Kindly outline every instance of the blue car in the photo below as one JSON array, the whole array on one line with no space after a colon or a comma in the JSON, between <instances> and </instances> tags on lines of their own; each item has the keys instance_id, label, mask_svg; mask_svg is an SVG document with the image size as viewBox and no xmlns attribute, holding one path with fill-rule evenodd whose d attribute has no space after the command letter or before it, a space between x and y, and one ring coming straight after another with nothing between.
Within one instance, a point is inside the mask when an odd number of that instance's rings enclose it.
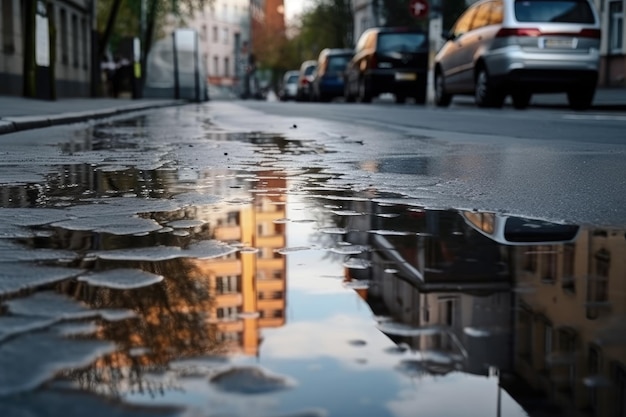
<instances>
[{"instance_id":1,"label":"blue car","mask_svg":"<svg viewBox=\"0 0 626 417\"><path fill-rule=\"evenodd\" d=\"M353 49L326 49L322 50L318 58L318 62L311 86L311 100L327 102L337 97L343 97L344 93L344 73L347 64L353 56Z\"/></svg>"}]
</instances>

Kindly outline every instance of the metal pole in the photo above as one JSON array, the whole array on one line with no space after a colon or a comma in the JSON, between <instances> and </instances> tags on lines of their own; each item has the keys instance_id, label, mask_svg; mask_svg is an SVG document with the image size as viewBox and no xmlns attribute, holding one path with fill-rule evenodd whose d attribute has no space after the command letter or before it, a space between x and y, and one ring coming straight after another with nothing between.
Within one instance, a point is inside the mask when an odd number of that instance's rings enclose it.
<instances>
[{"instance_id":1,"label":"metal pole","mask_svg":"<svg viewBox=\"0 0 626 417\"><path fill-rule=\"evenodd\" d=\"M174 93L175 99L180 99L180 86L179 77L178 58L176 40L176 31L172 32L173 48L173 53L174 75Z\"/></svg>"}]
</instances>

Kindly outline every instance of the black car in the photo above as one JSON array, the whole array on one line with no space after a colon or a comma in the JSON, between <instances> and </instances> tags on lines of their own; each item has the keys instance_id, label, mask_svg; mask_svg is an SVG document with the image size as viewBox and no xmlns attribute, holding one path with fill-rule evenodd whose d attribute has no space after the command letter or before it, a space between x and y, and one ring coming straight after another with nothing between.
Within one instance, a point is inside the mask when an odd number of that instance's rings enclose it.
<instances>
[{"instance_id":1,"label":"black car","mask_svg":"<svg viewBox=\"0 0 626 417\"><path fill-rule=\"evenodd\" d=\"M352 49L342 49L326 48L320 52L318 59L317 67L311 85L311 99L314 101L330 101L337 97L342 97L344 94L344 72L347 64L354 54Z\"/></svg>"},{"instance_id":2,"label":"black car","mask_svg":"<svg viewBox=\"0 0 626 417\"><path fill-rule=\"evenodd\" d=\"M344 96L347 102L358 100L365 103L370 102L372 98L384 93L393 93L397 103L404 103L407 97L413 97L418 104L424 104L426 100L427 86L429 45L427 32L414 28L379 27L366 30L358 40L353 57L347 65L345 76Z\"/></svg>"}]
</instances>

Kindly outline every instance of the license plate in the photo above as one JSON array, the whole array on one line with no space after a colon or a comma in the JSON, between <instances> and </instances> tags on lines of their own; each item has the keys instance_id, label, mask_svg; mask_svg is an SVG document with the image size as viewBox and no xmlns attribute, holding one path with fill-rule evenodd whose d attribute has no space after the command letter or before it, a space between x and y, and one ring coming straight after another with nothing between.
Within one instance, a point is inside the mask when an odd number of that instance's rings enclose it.
<instances>
[{"instance_id":1,"label":"license plate","mask_svg":"<svg viewBox=\"0 0 626 417\"><path fill-rule=\"evenodd\" d=\"M572 49L576 47L576 42L574 38L568 38L564 39L556 38L548 38L546 39L540 40L540 47L547 49Z\"/></svg>"},{"instance_id":2,"label":"license plate","mask_svg":"<svg viewBox=\"0 0 626 417\"><path fill-rule=\"evenodd\" d=\"M395 79L399 81L411 81L416 80L417 76L417 74L413 73L396 73L395 75Z\"/></svg>"}]
</instances>

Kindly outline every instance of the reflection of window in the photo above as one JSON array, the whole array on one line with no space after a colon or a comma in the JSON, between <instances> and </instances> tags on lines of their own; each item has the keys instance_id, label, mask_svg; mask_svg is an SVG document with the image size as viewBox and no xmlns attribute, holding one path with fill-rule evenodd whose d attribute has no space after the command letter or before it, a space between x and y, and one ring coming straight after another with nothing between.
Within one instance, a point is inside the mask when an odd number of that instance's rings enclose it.
<instances>
[{"instance_id":1,"label":"reflection of window","mask_svg":"<svg viewBox=\"0 0 626 417\"><path fill-rule=\"evenodd\" d=\"M576 332L570 328L561 328L558 333L558 346L561 366L559 370L561 375L561 389L571 395L573 394L574 390L576 373L575 360L575 356L577 340Z\"/></svg>"},{"instance_id":2,"label":"reflection of window","mask_svg":"<svg viewBox=\"0 0 626 417\"><path fill-rule=\"evenodd\" d=\"M601 368L601 363L602 355L601 351L599 347L594 345L590 345L588 351L588 356L587 360L588 370L588 376L595 376L599 375ZM589 406L593 414L596 414L598 407L598 396L597 387L593 386L589 386Z\"/></svg>"},{"instance_id":3,"label":"reflection of window","mask_svg":"<svg viewBox=\"0 0 626 417\"><path fill-rule=\"evenodd\" d=\"M563 248L563 266L562 287L564 291L571 294L574 294L576 290L575 285L575 273L574 269L575 265L575 244L566 244Z\"/></svg>"},{"instance_id":4,"label":"reflection of window","mask_svg":"<svg viewBox=\"0 0 626 417\"><path fill-rule=\"evenodd\" d=\"M220 319L228 319L233 320L238 318L239 308L237 307L220 307L218 308L217 309L217 317Z\"/></svg>"},{"instance_id":5,"label":"reflection of window","mask_svg":"<svg viewBox=\"0 0 626 417\"><path fill-rule=\"evenodd\" d=\"M524 358L527 362L532 364L532 345L533 317L532 313L528 308L522 307L519 312L518 345L518 350L520 357Z\"/></svg>"},{"instance_id":6,"label":"reflection of window","mask_svg":"<svg viewBox=\"0 0 626 417\"><path fill-rule=\"evenodd\" d=\"M549 246L542 246L541 250L543 254L542 256L541 269L541 278L542 282L547 283L554 283L556 279L556 275L557 259L556 252L553 247Z\"/></svg>"},{"instance_id":7,"label":"reflection of window","mask_svg":"<svg viewBox=\"0 0 626 417\"><path fill-rule=\"evenodd\" d=\"M621 53L623 41L623 1L611 1L609 4L609 35L608 39L609 45L609 52L614 52Z\"/></svg>"},{"instance_id":8,"label":"reflection of window","mask_svg":"<svg viewBox=\"0 0 626 417\"><path fill-rule=\"evenodd\" d=\"M3 52L9 54L15 53L14 33L13 24L13 0L3 0L2 3L1 16L2 14L2 26Z\"/></svg>"},{"instance_id":9,"label":"reflection of window","mask_svg":"<svg viewBox=\"0 0 626 417\"><path fill-rule=\"evenodd\" d=\"M533 273L537 271L538 258L537 251L537 247L533 246L529 246L527 251L525 253L525 257L524 270L528 272L532 272Z\"/></svg>"},{"instance_id":10,"label":"reflection of window","mask_svg":"<svg viewBox=\"0 0 626 417\"><path fill-rule=\"evenodd\" d=\"M216 279L216 285L217 293L220 294L237 293L241 291L240 284L240 276L236 275L231 275L229 276L218 276Z\"/></svg>"},{"instance_id":11,"label":"reflection of window","mask_svg":"<svg viewBox=\"0 0 626 417\"><path fill-rule=\"evenodd\" d=\"M217 334L217 338L218 342L224 343L227 342L233 342L237 343L241 342L242 338L242 336L240 332L218 332Z\"/></svg>"},{"instance_id":12,"label":"reflection of window","mask_svg":"<svg viewBox=\"0 0 626 417\"><path fill-rule=\"evenodd\" d=\"M489 17L491 8L491 3L484 3L477 7L477 11L475 17L472 22L471 29L477 29L487 25L489 21Z\"/></svg>"},{"instance_id":13,"label":"reflection of window","mask_svg":"<svg viewBox=\"0 0 626 417\"><path fill-rule=\"evenodd\" d=\"M592 273L587 282L587 318L594 319L598 317L600 308L607 306L608 298L608 283L610 263L610 253L605 249L600 249L594 256L592 260Z\"/></svg>"},{"instance_id":14,"label":"reflection of window","mask_svg":"<svg viewBox=\"0 0 626 417\"><path fill-rule=\"evenodd\" d=\"M613 361L611 364L611 372L612 380L614 385L613 398L614 416L626 417L626 370L624 366L621 362Z\"/></svg>"}]
</instances>

